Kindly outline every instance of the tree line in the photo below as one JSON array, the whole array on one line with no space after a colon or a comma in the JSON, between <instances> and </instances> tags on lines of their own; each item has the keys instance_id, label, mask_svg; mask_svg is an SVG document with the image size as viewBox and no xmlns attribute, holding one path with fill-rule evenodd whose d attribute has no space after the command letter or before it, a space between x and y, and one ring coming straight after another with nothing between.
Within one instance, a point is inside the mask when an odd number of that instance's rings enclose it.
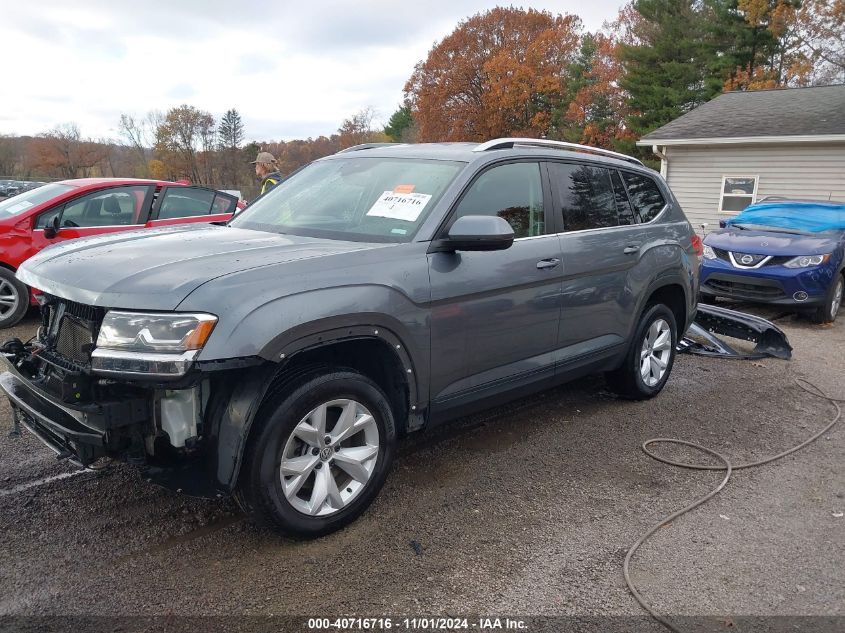
<instances>
[{"instance_id":1,"label":"tree line","mask_svg":"<svg viewBox=\"0 0 845 633\"><path fill-rule=\"evenodd\" d=\"M464 19L417 64L404 87L404 101L383 126L377 125L375 110L366 107L342 122L334 134L301 140L245 142L246 132L239 112L234 107L219 117L188 104L143 115L122 114L118 123L119 140L83 138L76 124L63 124L35 137L0 136L0 175L22 179L126 176L183 179L255 195L256 183L250 162L261 149L275 154L284 174L318 158L361 142L479 141L502 136L531 136L571 141L649 156L633 145L638 138L725 91L807 86L845 82L845 0L632 0L599 32L586 32L578 16L500 6Z\"/></svg>"}]
</instances>

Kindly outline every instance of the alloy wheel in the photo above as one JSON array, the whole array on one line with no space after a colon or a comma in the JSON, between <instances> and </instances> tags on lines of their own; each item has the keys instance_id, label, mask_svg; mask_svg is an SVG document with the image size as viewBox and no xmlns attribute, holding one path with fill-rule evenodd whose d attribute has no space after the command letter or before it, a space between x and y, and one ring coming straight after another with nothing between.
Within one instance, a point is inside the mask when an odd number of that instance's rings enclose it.
<instances>
[{"instance_id":1,"label":"alloy wheel","mask_svg":"<svg viewBox=\"0 0 845 633\"><path fill-rule=\"evenodd\" d=\"M362 403L349 399L337 399L318 405L301 419L287 440L283 449L279 468L282 489L286 498L297 511L310 516L325 516L333 514L348 506L366 487L374 471L380 448L379 428L371 412Z\"/></svg>"},{"instance_id":2,"label":"alloy wheel","mask_svg":"<svg viewBox=\"0 0 845 633\"><path fill-rule=\"evenodd\" d=\"M17 290L12 283L4 279L0 281L0 317L6 317L16 311L20 298Z\"/></svg>"},{"instance_id":3,"label":"alloy wheel","mask_svg":"<svg viewBox=\"0 0 845 633\"><path fill-rule=\"evenodd\" d=\"M845 284L841 275L840 275L834 294L833 299L831 305L830 314L831 320L835 319L840 307L842 302L843 292L843 287Z\"/></svg>"},{"instance_id":4,"label":"alloy wheel","mask_svg":"<svg viewBox=\"0 0 845 633\"><path fill-rule=\"evenodd\" d=\"M657 319L649 327L643 340L640 356L640 376L647 387L655 387L665 375L672 352L672 334L671 329L667 321L663 319Z\"/></svg>"}]
</instances>

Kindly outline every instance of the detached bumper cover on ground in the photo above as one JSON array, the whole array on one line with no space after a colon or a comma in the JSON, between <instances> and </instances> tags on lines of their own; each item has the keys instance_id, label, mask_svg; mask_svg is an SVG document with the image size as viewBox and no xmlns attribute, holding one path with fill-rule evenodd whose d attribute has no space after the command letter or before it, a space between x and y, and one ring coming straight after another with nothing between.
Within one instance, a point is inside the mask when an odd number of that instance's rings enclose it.
<instances>
[{"instance_id":1,"label":"detached bumper cover on ground","mask_svg":"<svg viewBox=\"0 0 845 633\"><path fill-rule=\"evenodd\" d=\"M792 354L792 349L784 332L768 320L753 315L706 304L699 304L695 320L679 343L678 351L702 355L742 359L750 359L772 357L789 360ZM755 349L751 352L739 351L720 338L716 334L749 341L756 343Z\"/></svg>"}]
</instances>

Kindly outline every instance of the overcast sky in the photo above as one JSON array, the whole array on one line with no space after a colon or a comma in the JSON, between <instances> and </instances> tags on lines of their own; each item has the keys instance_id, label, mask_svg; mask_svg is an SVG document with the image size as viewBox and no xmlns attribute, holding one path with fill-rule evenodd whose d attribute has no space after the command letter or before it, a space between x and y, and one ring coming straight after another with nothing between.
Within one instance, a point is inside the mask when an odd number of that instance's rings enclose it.
<instances>
[{"instance_id":1,"label":"overcast sky","mask_svg":"<svg viewBox=\"0 0 845 633\"><path fill-rule=\"evenodd\" d=\"M366 106L373 106L383 123L401 102L404 83L435 42L452 32L460 20L501 3L466 0L297 0L141 0L40 0L36 2L0 0L0 57L3 61L0 82L0 134L37 134L64 122L77 122L84 137L116 137L120 112L143 116L150 109L164 110L185 103L213 113L217 120L229 108L236 107L244 120L248 140L286 140L332 134L344 119ZM614 19L623 0L548 0L512 4L579 15L587 30L599 30L604 21Z\"/></svg>"}]
</instances>

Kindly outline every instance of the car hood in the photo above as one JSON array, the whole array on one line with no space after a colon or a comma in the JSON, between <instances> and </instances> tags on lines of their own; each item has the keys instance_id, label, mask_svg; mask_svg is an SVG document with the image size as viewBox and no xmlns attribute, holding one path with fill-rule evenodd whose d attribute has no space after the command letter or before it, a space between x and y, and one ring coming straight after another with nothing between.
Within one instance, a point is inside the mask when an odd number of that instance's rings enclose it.
<instances>
[{"instance_id":1,"label":"car hood","mask_svg":"<svg viewBox=\"0 0 845 633\"><path fill-rule=\"evenodd\" d=\"M704 243L712 247L734 252L753 254L781 256L792 256L830 253L836 249L839 241L836 237L789 234L785 233L754 230L744 230L736 228L727 228L711 232L704 238Z\"/></svg>"},{"instance_id":2,"label":"car hood","mask_svg":"<svg viewBox=\"0 0 845 633\"><path fill-rule=\"evenodd\" d=\"M154 310L172 310L197 287L213 279L249 269L292 261L382 247L389 245L332 240L268 233L225 226L193 225L113 234L67 241L47 248L25 262L17 273L18 278L32 287L77 302L96 306Z\"/></svg>"}]
</instances>

